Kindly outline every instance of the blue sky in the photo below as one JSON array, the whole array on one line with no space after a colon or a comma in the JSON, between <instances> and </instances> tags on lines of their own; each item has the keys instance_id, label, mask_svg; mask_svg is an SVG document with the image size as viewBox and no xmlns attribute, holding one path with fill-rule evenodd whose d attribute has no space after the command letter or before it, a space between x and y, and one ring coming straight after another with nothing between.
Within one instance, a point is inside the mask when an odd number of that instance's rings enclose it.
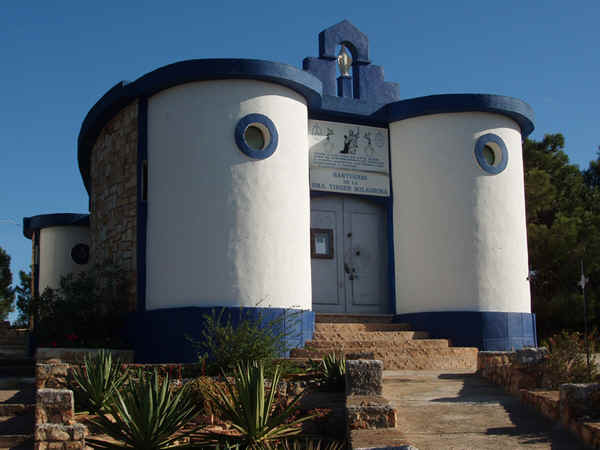
<instances>
[{"instance_id":1,"label":"blue sky","mask_svg":"<svg viewBox=\"0 0 600 450\"><path fill-rule=\"evenodd\" d=\"M346 18L369 36L371 61L384 67L386 80L399 83L403 99L433 94L470 92L503 94L520 98L532 105L536 115L534 139L541 139L545 133L563 132L570 160L584 169L595 156L599 140L600 75L600 1L428 1L415 2L389 1L219 2L174 0L137 2L31 1L12 6L3 1L0 7L0 244L11 256L13 275L29 267L31 255L30 241L22 236L21 220L25 216L58 212L87 212L87 196L79 174L76 157L76 140L83 118L96 101L118 81L134 79L161 66L185 59L240 57L272 60L301 67L303 57L318 56L318 32Z\"/></svg>"}]
</instances>

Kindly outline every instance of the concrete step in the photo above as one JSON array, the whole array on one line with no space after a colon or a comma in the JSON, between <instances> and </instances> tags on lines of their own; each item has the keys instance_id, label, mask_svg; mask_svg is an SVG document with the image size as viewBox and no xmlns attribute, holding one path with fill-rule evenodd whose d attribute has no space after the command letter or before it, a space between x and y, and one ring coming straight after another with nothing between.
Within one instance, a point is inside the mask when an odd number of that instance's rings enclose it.
<instances>
[{"instance_id":1,"label":"concrete step","mask_svg":"<svg viewBox=\"0 0 600 450\"><path fill-rule=\"evenodd\" d=\"M411 327L409 324L397 323L381 323L377 322L359 323L329 323L317 322L315 325L315 332L344 332L342 333L373 331L411 331Z\"/></svg>"},{"instance_id":2,"label":"concrete step","mask_svg":"<svg viewBox=\"0 0 600 450\"><path fill-rule=\"evenodd\" d=\"M381 429L359 429L350 431L349 442L349 449L371 449L375 450L380 449L419 450L411 446L404 433L399 428L383 428Z\"/></svg>"},{"instance_id":3,"label":"concrete step","mask_svg":"<svg viewBox=\"0 0 600 450\"><path fill-rule=\"evenodd\" d=\"M33 405L35 403L36 391L34 385L22 384L19 389L4 389L0 390L0 408L9 406L16 405L14 409L18 411L27 410L29 405ZM2 414L0 411L0 416L8 416L14 414L12 413Z\"/></svg>"},{"instance_id":4,"label":"concrete step","mask_svg":"<svg viewBox=\"0 0 600 450\"><path fill-rule=\"evenodd\" d=\"M390 314L373 314L369 315L341 314L317 313L315 316L315 323L367 323L371 322L382 323L391 323L394 316Z\"/></svg>"},{"instance_id":5,"label":"concrete step","mask_svg":"<svg viewBox=\"0 0 600 450\"><path fill-rule=\"evenodd\" d=\"M396 352L382 352L376 353L376 357L383 358L385 370L446 370L463 369L476 370L478 349L477 348L455 347L449 347L444 349L422 348L410 348L400 353Z\"/></svg>"},{"instance_id":6,"label":"concrete step","mask_svg":"<svg viewBox=\"0 0 600 450\"><path fill-rule=\"evenodd\" d=\"M7 403L5 404L0 404L0 417L9 417L25 415L33 415L35 411L35 404L11 403Z\"/></svg>"},{"instance_id":7,"label":"concrete step","mask_svg":"<svg viewBox=\"0 0 600 450\"><path fill-rule=\"evenodd\" d=\"M320 331L314 333L313 341L323 341L340 342L352 340L353 341L369 341L380 340L401 341L426 339L430 336L428 332L418 331L364 331L355 332L351 331L347 332L343 331Z\"/></svg>"},{"instance_id":8,"label":"concrete step","mask_svg":"<svg viewBox=\"0 0 600 450\"><path fill-rule=\"evenodd\" d=\"M33 437L33 433L29 433L27 434L4 435L0 435L0 450L29 450L33 448L34 444Z\"/></svg>"},{"instance_id":9,"label":"concrete step","mask_svg":"<svg viewBox=\"0 0 600 450\"><path fill-rule=\"evenodd\" d=\"M28 336L0 336L0 346L7 345L28 345Z\"/></svg>"},{"instance_id":10,"label":"concrete step","mask_svg":"<svg viewBox=\"0 0 600 450\"><path fill-rule=\"evenodd\" d=\"M12 358L0 358L0 369L3 367L7 366L20 365L30 365L35 366L36 362L34 358L28 357L14 357Z\"/></svg>"},{"instance_id":11,"label":"concrete step","mask_svg":"<svg viewBox=\"0 0 600 450\"><path fill-rule=\"evenodd\" d=\"M322 358L329 353L336 352L341 352L345 354L367 352L373 352L377 355L392 355L401 354L409 350L435 350L440 351L448 348L448 340L420 340L416 341L402 341L397 343L381 342L354 342L353 345L347 345L351 343L336 344L317 342L307 342L304 349L295 349L291 350L290 356L298 358L299 357Z\"/></svg>"},{"instance_id":12,"label":"concrete step","mask_svg":"<svg viewBox=\"0 0 600 450\"><path fill-rule=\"evenodd\" d=\"M28 414L11 416L0 416L0 437L8 435L27 435L33 432L34 424L34 414L32 412Z\"/></svg>"},{"instance_id":13,"label":"concrete step","mask_svg":"<svg viewBox=\"0 0 600 450\"><path fill-rule=\"evenodd\" d=\"M19 390L34 386L36 381L34 377L10 376L6 377L0 377L0 390Z\"/></svg>"},{"instance_id":14,"label":"concrete step","mask_svg":"<svg viewBox=\"0 0 600 450\"><path fill-rule=\"evenodd\" d=\"M29 377L35 377L35 366L31 365L16 365L12 366L0 366L0 377L10 376Z\"/></svg>"},{"instance_id":15,"label":"concrete step","mask_svg":"<svg viewBox=\"0 0 600 450\"><path fill-rule=\"evenodd\" d=\"M384 370L436 370L459 369L476 369L478 348L442 347L413 346L395 347L390 347L369 349L364 347L356 348L344 348L343 354L373 351L375 359L383 360ZM295 349L291 351L291 356L297 358L321 358L331 351L323 350Z\"/></svg>"},{"instance_id":16,"label":"concrete step","mask_svg":"<svg viewBox=\"0 0 600 450\"><path fill-rule=\"evenodd\" d=\"M392 337L387 339L367 340L347 340L338 342L317 340L307 341L305 348L320 350L329 350L334 351L340 349L362 349L365 351L371 351L375 349L381 350L386 349L390 351L402 351L407 348L449 348L448 340L444 339L426 339L412 340L402 339L394 340Z\"/></svg>"},{"instance_id":17,"label":"concrete step","mask_svg":"<svg viewBox=\"0 0 600 450\"><path fill-rule=\"evenodd\" d=\"M29 351L28 346L20 345L4 345L0 347L0 359L8 359L17 357L20 358L27 358Z\"/></svg>"}]
</instances>

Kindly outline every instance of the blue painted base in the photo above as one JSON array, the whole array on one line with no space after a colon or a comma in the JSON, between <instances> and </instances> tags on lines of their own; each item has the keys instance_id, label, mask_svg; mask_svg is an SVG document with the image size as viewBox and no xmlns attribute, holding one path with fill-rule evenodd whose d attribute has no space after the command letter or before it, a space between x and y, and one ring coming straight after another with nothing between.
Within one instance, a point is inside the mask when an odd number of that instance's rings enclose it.
<instances>
[{"instance_id":1,"label":"blue painted base","mask_svg":"<svg viewBox=\"0 0 600 450\"><path fill-rule=\"evenodd\" d=\"M220 312L221 307L186 307L154 310L133 314L128 327L129 339L132 343L135 351L135 360L139 363L175 363L194 362L198 361L197 351L185 336L189 336L195 340L200 340L206 315L211 315L213 310ZM306 341L312 339L314 329L315 315L313 311L278 308L254 308L224 307L223 319L230 317L234 327L242 318L257 319L261 313L264 322L268 322L285 314L283 324L287 338L287 347L292 348L303 346Z\"/></svg>"},{"instance_id":2,"label":"blue painted base","mask_svg":"<svg viewBox=\"0 0 600 450\"><path fill-rule=\"evenodd\" d=\"M481 350L492 351L505 351L513 349L519 349L526 346L537 346L536 327L535 315L529 313L458 311L460 312L432 312L405 314L396 315L393 321L397 323L410 323L414 330L428 331L431 338L449 338L453 346L466 346L477 347Z\"/></svg>"}]
</instances>

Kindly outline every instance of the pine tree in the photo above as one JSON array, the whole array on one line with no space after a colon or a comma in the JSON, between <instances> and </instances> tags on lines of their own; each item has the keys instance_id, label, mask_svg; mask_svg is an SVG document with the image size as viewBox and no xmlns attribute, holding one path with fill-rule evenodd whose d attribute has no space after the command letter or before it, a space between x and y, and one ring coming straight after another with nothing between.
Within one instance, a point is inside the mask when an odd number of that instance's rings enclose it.
<instances>
[{"instance_id":1,"label":"pine tree","mask_svg":"<svg viewBox=\"0 0 600 450\"><path fill-rule=\"evenodd\" d=\"M10 263L11 259L1 246L0 249L0 320L7 320L8 314L14 310L14 291L12 287L12 274L10 270Z\"/></svg>"}]
</instances>

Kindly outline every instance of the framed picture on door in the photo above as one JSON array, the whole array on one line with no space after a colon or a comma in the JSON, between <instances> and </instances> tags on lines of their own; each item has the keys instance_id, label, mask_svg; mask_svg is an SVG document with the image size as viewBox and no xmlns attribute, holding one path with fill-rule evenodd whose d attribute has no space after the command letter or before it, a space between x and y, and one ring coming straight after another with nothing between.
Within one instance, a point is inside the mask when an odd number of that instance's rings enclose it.
<instances>
[{"instance_id":1,"label":"framed picture on door","mask_svg":"<svg viewBox=\"0 0 600 450\"><path fill-rule=\"evenodd\" d=\"M333 230L331 229L311 228L310 232L311 238L311 258L329 259L333 259L334 255L333 234Z\"/></svg>"}]
</instances>

